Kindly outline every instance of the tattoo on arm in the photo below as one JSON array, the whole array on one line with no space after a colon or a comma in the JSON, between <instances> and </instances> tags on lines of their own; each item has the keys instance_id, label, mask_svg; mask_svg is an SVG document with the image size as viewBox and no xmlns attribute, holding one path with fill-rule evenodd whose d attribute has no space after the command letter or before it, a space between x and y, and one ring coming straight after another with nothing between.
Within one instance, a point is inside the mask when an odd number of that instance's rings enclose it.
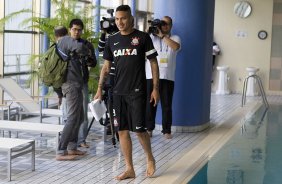
<instances>
[{"instance_id":1,"label":"tattoo on arm","mask_svg":"<svg viewBox=\"0 0 282 184\"><path fill-rule=\"evenodd\" d=\"M110 69L110 62L106 60L105 61L100 73L100 77L98 85L99 86L97 87L102 89L105 81L109 73Z\"/></svg>"},{"instance_id":2,"label":"tattoo on arm","mask_svg":"<svg viewBox=\"0 0 282 184\"><path fill-rule=\"evenodd\" d=\"M156 90L160 89L159 88L159 70L158 63L156 58L154 58L150 60L152 73L153 83L153 88Z\"/></svg>"}]
</instances>

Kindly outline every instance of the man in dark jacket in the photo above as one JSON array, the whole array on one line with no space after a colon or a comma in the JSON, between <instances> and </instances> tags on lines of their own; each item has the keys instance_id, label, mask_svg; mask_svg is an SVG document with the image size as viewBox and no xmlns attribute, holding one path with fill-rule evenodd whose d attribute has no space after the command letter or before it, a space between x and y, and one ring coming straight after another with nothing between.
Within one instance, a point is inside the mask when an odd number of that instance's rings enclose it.
<instances>
[{"instance_id":1,"label":"man in dark jacket","mask_svg":"<svg viewBox=\"0 0 282 184\"><path fill-rule=\"evenodd\" d=\"M84 119L80 127L78 138L78 146L80 147L89 148L89 146L86 142L87 133L88 127L88 115L87 117L88 109L88 105L89 101L88 94L88 86L89 74L88 67L95 67L97 63L97 62L93 45L88 41L81 38L82 32L84 28L84 25L81 19L73 19L70 21L69 28L70 36L77 41L82 43L88 48L90 52L89 56L83 64L82 62L82 67L84 75L83 78L83 87L82 91L83 95L83 107Z\"/></svg>"},{"instance_id":2,"label":"man in dark jacket","mask_svg":"<svg viewBox=\"0 0 282 184\"><path fill-rule=\"evenodd\" d=\"M79 155L83 155L86 153L77 149L78 134L79 128L82 122L84 117L83 110L83 98L82 91L85 73L82 68L84 62L84 58L89 56L90 52L88 48L83 43L76 40L68 36L63 37L59 38L57 44L58 48L58 52L64 61L68 62L67 72L66 76L66 80L62 86L62 92L66 100L67 112L67 116L66 123L61 136L57 151L56 160L73 160Z\"/></svg>"}]
</instances>

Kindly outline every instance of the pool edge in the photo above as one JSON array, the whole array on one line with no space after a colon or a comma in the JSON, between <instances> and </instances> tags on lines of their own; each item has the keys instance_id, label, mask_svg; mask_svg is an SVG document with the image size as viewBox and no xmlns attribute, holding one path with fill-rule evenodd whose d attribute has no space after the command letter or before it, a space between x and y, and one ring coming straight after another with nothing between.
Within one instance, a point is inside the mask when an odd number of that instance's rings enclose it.
<instances>
[{"instance_id":1,"label":"pool edge","mask_svg":"<svg viewBox=\"0 0 282 184\"><path fill-rule=\"evenodd\" d=\"M199 171L201 167L207 163L207 162L240 128L246 116L252 115L262 104L261 102L249 102L246 106L238 108L229 116L222 123L218 123L215 127L211 128L204 139L197 145L191 150L186 153L177 161L173 164L152 182L157 184L162 183L171 183L180 184L178 183L186 184L190 181L195 174Z\"/></svg>"}]
</instances>

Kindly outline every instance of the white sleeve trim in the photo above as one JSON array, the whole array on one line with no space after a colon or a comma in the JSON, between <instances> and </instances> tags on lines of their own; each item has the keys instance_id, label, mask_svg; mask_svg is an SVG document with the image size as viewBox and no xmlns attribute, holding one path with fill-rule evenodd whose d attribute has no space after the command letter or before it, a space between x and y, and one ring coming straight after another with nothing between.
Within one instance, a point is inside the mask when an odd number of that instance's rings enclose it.
<instances>
[{"instance_id":1,"label":"white sleeve trim","mask_svg":"<svg viewBox=\"0 0 282 184\"><path fill-rule=\"evenodd\" d=\"M146 56L148 56L156 52L158 52L154 49L151 50L146 52Z\"/></svg>"}]
</instances>

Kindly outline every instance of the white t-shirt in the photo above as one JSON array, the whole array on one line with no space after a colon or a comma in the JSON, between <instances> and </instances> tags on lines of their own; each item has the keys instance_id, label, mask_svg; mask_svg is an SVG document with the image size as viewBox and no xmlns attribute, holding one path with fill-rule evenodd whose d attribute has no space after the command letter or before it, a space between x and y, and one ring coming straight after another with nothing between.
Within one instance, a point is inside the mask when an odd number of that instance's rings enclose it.
<instances>
[{"instance_id":1,"label":"white t-shirt","mask_svg":"<svg viewBox=\"0 0 282 184\"><path fill-rule=\"evenodd\" d=\"M220 51L220 49L218 45L213 45L213 55L219 55Z\"/></svg>"},{"instance_id":2,"label":"white t-shirt","mask_svg":"<svg viewBox=\"0 0 282 184\"><path fill-rule=\"evenodd\" d=\"M170 39L180 44L180 48L176 51L175 51L166 44L165 41L156 36L151 35L152 40L155 48L157 50L158 54L157 58L159 66L159 74L160 79L165 79L173 81L175 80L176 57L178 51L180 50L181 46L181 41L179 36L175 35L170 36ZM152 75L150 62L148 59L146 62L146 79L152 79Z\"/></svg>"}]
</instances>

